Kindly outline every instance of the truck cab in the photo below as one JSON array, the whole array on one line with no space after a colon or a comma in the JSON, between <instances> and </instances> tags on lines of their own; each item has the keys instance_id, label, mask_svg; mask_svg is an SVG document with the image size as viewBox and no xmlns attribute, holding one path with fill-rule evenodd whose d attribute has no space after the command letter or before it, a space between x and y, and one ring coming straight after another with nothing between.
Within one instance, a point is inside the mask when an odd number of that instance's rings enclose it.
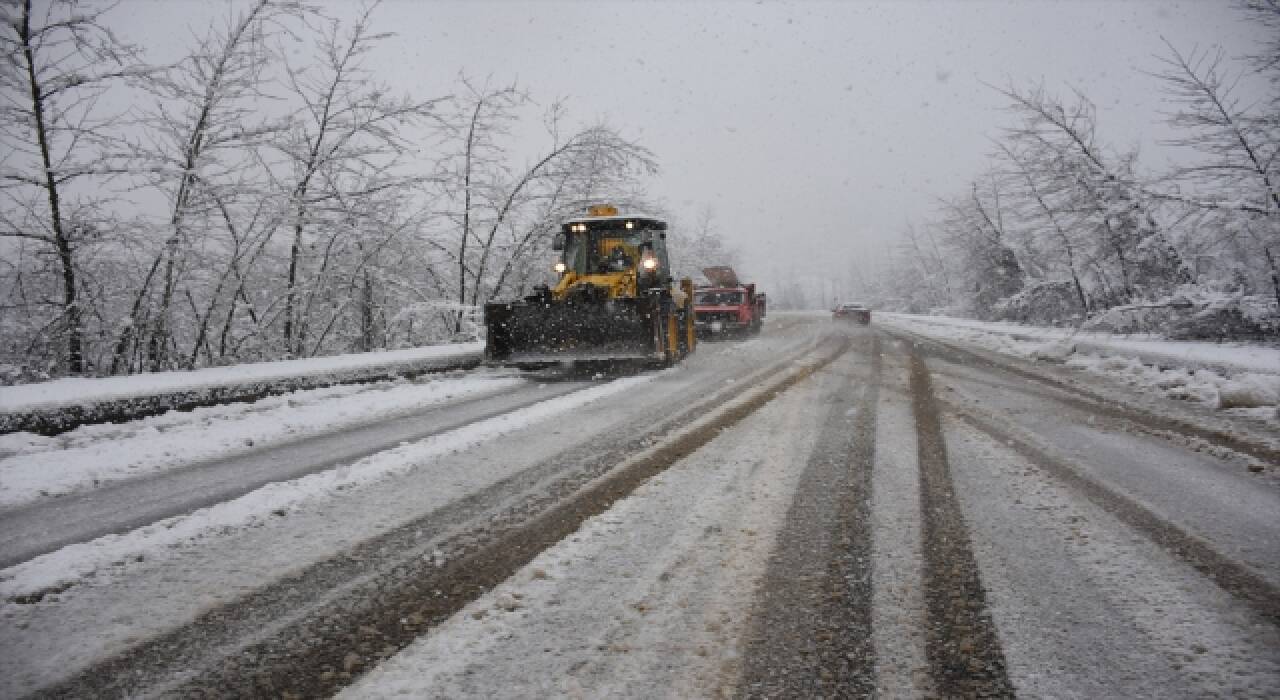
<instances>
[{"instance_id":1,"label":"truck cab","mask_svg":"<svg viewBox=\"0 0 1280 700\"><path fill-rule=\"evenodd\" d=\"M710 286L699 287L694 289L695 328L700 336L705 337L756 334L761 330L766 309L765 294L756 292L755 284L741 284L732 269L727 267L704 268L704 275L714 283Z\"/></svg>"}]
</instances>

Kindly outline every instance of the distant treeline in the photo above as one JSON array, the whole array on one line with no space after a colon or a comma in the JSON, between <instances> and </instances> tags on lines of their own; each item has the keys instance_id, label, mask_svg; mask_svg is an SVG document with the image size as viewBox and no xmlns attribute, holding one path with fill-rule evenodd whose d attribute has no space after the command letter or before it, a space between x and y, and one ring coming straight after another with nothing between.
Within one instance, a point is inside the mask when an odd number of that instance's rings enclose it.
<instances>
[{"instance_id":1,"label":"distant treeline","mask_svg":"<svg viewBox=\"0 0 1280 700\"><path fill-rule=\"evenodd\" d=\"M304 2L265 0L227 10L176 64L150 65L142 49L117 39L103 5L57 0L51 3L4 2L0 42L0 384L60 375L119 374L409 346L476 337L477 307L492 298L518 296L548 279L550 239L559 221L600 200L661 215L645 197L641 182L658 168L653 154L606 123L574 124L564 102L540 103L518 86L457 77L453 95L395 95L366 66L366 58L389 37L372 29L371 9L347 23L328 18ZM672 234L689 272L705 254L722 263L721 242L706 219L693 235ZM539 131L542 145L512 135Z\"/></svg>"},{"instance_id":2,"label":"distant treeline","mask_svg":"<svg viewBox=\"0 0 1280 700\"><path fill-rule=\"evenodd\" d=\"M1114 150L1098 135L1095 108L1082 90L1063 98L1039 86L1002 88L1014 117L995 141L989 168L963 192L942 202L936 217L907 228L890 265L866 287L884 306L913 311L939 311L990 319L1078 325L1121 331L1160 331L1184 337L1280 336L1277 307L1280 302L1280 4L1272 0L1249 0L1239 4L1243 15L1269 29L1271 40L1251 57L1232 57L1217 49L1189 49L1170 45L1150 79L1159 81L1170 99L1169 122L1178 135L1172 144L1195 149L1189 163L1160 173L1144 169L1136 151ZM1251 97L1245 86L1267 90L1264 100Z\"/></svg>"}]
</instances>

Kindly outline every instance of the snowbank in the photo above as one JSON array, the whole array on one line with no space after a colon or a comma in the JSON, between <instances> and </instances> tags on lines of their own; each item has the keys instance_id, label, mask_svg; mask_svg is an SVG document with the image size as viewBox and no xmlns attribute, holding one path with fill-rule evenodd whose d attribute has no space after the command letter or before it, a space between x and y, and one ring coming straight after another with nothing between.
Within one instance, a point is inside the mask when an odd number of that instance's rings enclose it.
<instances>
[{"instance_id":1,"label":"snowbank","mask_svg":"<svg viewBox=\"0 0 1280 700\"><path fill-rule=\"evenodd\" d=\"M469 368L479 364L483 350L482 342L240 365L225 367L92 379L70 378L24 385L0 387L0 434L24 430L50 436L84 424L136 419L175 409L182 410L228 402L254 400L291 391L406 376L457 368Z\"/></svg>"},{"instance_id":2,"label":"snowbank","mask_svg":"<svg viewBox=\"0 0 1280 700\"><path fill-rule=\"evenodd\" d=\"M1111 333L1156 332L1172 340L1277 339L1280 335L1280 315L1274 298L1215 291L1187 285L1167 297L1153 302L1116 306L1088 319L1082 326L1083 330Z\"/></svg>"},{"instance_id":3,"label":"snowbank","mask_svg":"<svg viewBox=\"0 0 1280 700\"><path fill-rule=\"evenodd\" d=\"M353 426L388 420L452 400L512 389L524 383L520 378L471 373L424 382L394 381L353 384L290 393L250 403L237 403L197 408L189 412L170 412L120 424L86 425L51 438L20 432L0 436L0 509L83 490L116 480L144 476L187 466L202 461L220 459L307 437L333 433Z\"/></svg>"},{"instance_id":4,"label":"snowbank","mask_svg":"<svg viewBox=\"0 0 1280 700\"><path fill-rule=\"evenodd\" d=\"M1108 333L1082 332L1067 328L1029 326L1005 322L990 322L950 317L885 313L877 313L876 317L908 324L965 329L1006 336L1015 340L1044 342L1053 341L1068 341L1080 352L1127 355L1151 364L1171 364L1194 369L1214 369L1229 373L1250 371L1280 375L1280 347L1265 344L1221 343L1198 341L1171 341L1152 335L1117 335Z\"/></svg>"},{"instance_id":5,"label":"snowbank","mask_svg":"<svg viewBox=\"0 0 1280 700\"><path fill-rule=\"evenodd\" d=\"M921 334L971 343L985 348L1038 361L1055 363L1121 378L1130 384L1143 385L1174 399L1196 401L1224 409L1245 409L1275 416L1280 402L1280 348L1275 345L1166 340L1150 334L1122 336L1103 333L936 316L878 313L876 318Z\"/></svg>"}]
</instances>

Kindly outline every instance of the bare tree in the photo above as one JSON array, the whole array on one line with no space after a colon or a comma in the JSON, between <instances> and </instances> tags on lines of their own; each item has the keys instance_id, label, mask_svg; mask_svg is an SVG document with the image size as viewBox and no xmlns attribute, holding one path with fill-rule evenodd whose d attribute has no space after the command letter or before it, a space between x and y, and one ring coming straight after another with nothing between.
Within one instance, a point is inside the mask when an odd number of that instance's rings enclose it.
<instances>
[{"instance_id":1,"label":"bare tree","mask_svg":"<svg viewBox=\"0 0 1280 700\"><path fill-rule=\"evenodd\" d=\"M951 280L952 274L943 258L935 237L927 229L923 235L928 245L921 245L920 236L914 226L909 223L903 228L907 238L907 245L911 266L918 269L920 273L917 284L926 297L928 307L943 306L954 301L954 291Z\"/></svg>"},{"instance_id":2,"label":"bare tree","mask_svg":"<svg viewBox=\"0 0 1280 700\"><path fill-rule=\"evenodd\" d=\"M1274 88L1280 88L1280 0L1240 0L1239 3L1247 19L1267 29L1269 40L1255 53L1246 57L1257 72L1268 76ZM1270 97L1273 107L1280 102L1280 89L1276 89Z\"/></svg>"},{"instance_id":3,"label":"bare tree","mask_svg":"<svg viewBox=\"0 0 1280 700\"><path fill-rule=\"evenodd\" d=\"M621 195L631 173L653 174L657 168L653 155L641 145L625 138L606 124L596 124L583 128L562 141L559 136L559 110L552 110L556 120L548 128L553 143L539 158L525 168L504 188L505 192L488 224L473 282L472 303L491 300L501 292L514 264L527 265L526 256L542 249L552 236L559 222L570 213L582 211L588 203L603 198L634 206L634 198ZM496 256L505 260L496 281L489 280L490 259ZM505 229L508 234L499 246L499 231Z\"/></svg>"},{"instance_id":4,"label":"bare tree","mask_svg":"<svg viewBox=\"0 0 1280 700\"><path fill-rule=\"evenodd\" d=\"M1203 209L1230 210L1256 221L1243 228L1267 264L1273 294L1280 305L1280 121L1271 110L1264 110L1261 103L1239 97L1238 90L1242 73L1229 73L1223 65L1225 55L1221 50L1181 52L1167 42L1168 55L1162 58L1163 69L1158 75L1168 93L1180 108L1169 117L1169 122L1186 133L1170 143L1195 149L1205 157L1203 161L1178 168L1170 176L1171 182L1189 185L1193 193L1161 192L1160 196ZM1280 75L1280 64L1270 63L1268 69Z\"/></svg>"},{"instance_id":5,"label":"bare tree","mask_svg":"<svg viewBox=\"0 0 1280 700\"><path fill-rule=\"evenodd\" d=\"M276 144L284 159L283 174L277 177L278 186L287 193L290 239L282 314L284 351L291 356L307 355L307 284L326 262L326 251L332 251L335 237L352 230L350 224L331 219L340 196L357 197L414 184L421 177L405 175L397 168L400 158L412 150L403 130L434 117L437 100L417 100L407 97L394 97L363 68L362 60L387 34L373 32L370 25L371 5L345 32L337 21L329 22L318 38L317 64L307 69L291 67L287 75L290 92L303 106L292 127Z\"/></svg>"},{"instance_id":6,"label":"bare tree","mask_svg":"<svg viewBox=\"0 0 1280 700\"><path fill-rule=\"evenodd\" d=\"M193 294L187 268L195 234L209 247L219 230L231 231L232 245L238 245L234 220L240 205L260 196L263 189L261 170L254 167L253 151L288 125L284 118L269 115L268 72L280 57L271 42L275 33L288 30L282 22L305 13L307 8L289 0L259 0L235 16L213 23L185 59L154 77L149 86L156 97L155 107L144 117L145 135L137 145L138 155L152 165L151 185L165 194L168 204L167 220L162 232L164 240L152 256L130 305L129 318L116 342L111 371L132 370L141 364L140 351L145 351L145 365L153 370L170 367L171 317L178 288L184 286L183 297ZM209 314L197 314L194 346L186 355L189 367L205 338ZM227 280L228 266L219 258L197 268L223 268L211 306ZM212 251L216 258L244 252ZM253 205L250 210L260 214L261 205Z\"/></svg>"},{"instance_id":7,"label":"bare tree","mask_svg":"<svg viewBox=\"0 0 1280 700\"><path fill-rule=\"evenodd\" d=\"M940 223L942 233L949 246L963 258L962 273L969 293L972 310L981 315L989 315L997 301L1019 292L1023 285L1023 267L1011 246L1005 227L1002 194L999 183L992 174L973 183L968 197L943 202L944 215Z\"/></svg>"},{"instance_id":8,"label":"bare tree","mask_svg":"<svg viewBox=\"0 0 1280 700\"><path fill-rule=\"evenodd\" d=\"M1019 124L1006 130L1005 143L1048 167L1043 174L1050 180L1050 188L1066 195L1065 207L1088 216L1086 222L1093 230L1098 260L1114 263L1122 280L1123 302L1141 296L1158 295L1191 280L1191 274L1175 246L1158 223L1151 197L1136 173L1136 152L1109 156L1096 140L1096 113L1093 104L1079 92L1070 106L1039 88L1022 91L1010 88L999 91L1010 99L1013 111L1022 118Z\"/></svg>"},{"instance_id":9,"label":"bare tree","mask_svg":"<svg viewBox=\"0 0 1280 700\"><path fill-rule=\"evenodd\" d=\"M532 104L532 100L514 85L499 87L479 86L464 76L460 79L463 88L446 123L446 132L458 146L445 157L437 184L444 200L453 203L448 215L453 226L454 244L437 248L456 270L454 332L461 330L465 310L493 298L517 278L525 279L530 257L538 255L554 231L557 221L570 211L581 211L589 201L615 196L624 190L632 173L652 174L657 168L651 152L604 124L592 124L565 135L566 110L563 101L552 102L543 123L551 142L541 153L521 166L513 165L513 147L504 141L510 126L520 118L520 109Z\"/></svg>"},{"instance_id":10,"label":"bare tree","mask_svg":"<svg viewBox=\"0 0 1280 700\"><path fill-rule=\"evenodd\" d=\"M500 196L496 193L507 173L497 139L507 133L508 124L516 119L515 110L530 99L513 85L490 89L487 84L478 87L465 75L459 78L466 92L455 103L455 114L445 121L461 142L460 152L452 159L457 165L446 165L447 175L443 183L460 198L456 252L457 278L457 302L461 307L467 304L468 277L472 276L479 280L479 276L471 271L468 250L473 244L483 245L477 231L478 208L485 199L492 206ZM460 313L455 322L455 332L461 328L462 318Z\"/></svg>"},{"instance_id":11,"label":"bare tree","mask_svg":"<svg viewBox=\"0 0 1280 700\"><path fill-rule=\"evenodd\" d=\"M1166 42L1170 54L1160 59L1165 67L1157 76L1163 81L1166 91L1181 108L1168 117L1171 124L1190 133L1171 140L1172 144L1194 148L1209 157L1207 161L1182 167L1174 173L1174 178L1209 187L1214 192L1200 206L1219 208L1226 207L1261 215L1280 216L1280 131L1269 113L1263 112L1255 101L1244 101L1237 93L1241 73L1229 74L1222 65L1225 55L1221 50L1205 51L1194 50L1185 55Z\"/></svg>"},{"instance_id":12,"label":"bare tree","mask_svg":"<svg viewBox=\"0 0 1280 700\"><path fill-rule=\"evenodd\" d=\"M1028 154L1016 151L1006 143L996 142L999 152L1011 167L1010 173L1020 191L1015 191L1025 205L1017 211L1020 220L1031 229L1027 237L1034 237L1037 231L1050 240L1048 246L1060 252L1062 261L1071 280L1082 313L1088 313L1091 305L1082 280L1084 276L1083 257L1078 251L1082 246L1077 239L1081 227L1078 215L1062 203L1062 191L1055 191L1053 182L1041 182L1043 173L1052 169L1050 164L1034 161L1035 153Z\"/></svg>"},{"instance_id":13,"label":"bare tree","mask_svg":"<svg viewBox=\"0 0 1280 700\"><path fill-rule=\"evenodd\" d=\"M697 280L705 267L721 265L735 266L738 262L739 252L731 247L716 224L714 212L710 205L704 205L698 209L691 226L672 226L668 239L668 244L675 269L671 272L678 277L689 277ZM740 275L746 271L739 270Z\"/></svg>"},{"instance_id":14,"label":"bare tree","mask_svg":"<svg viewBox=\"0 0 1280 700\"><path fill-rule=\"evenodd\" d=\"M7 201L0 236L32 240L53 255L52 269L60 281L60 299L47 302L58 307L58 317L45 324L45 329L57 328L65 344L61 350L66 371L76 375L85 371L84 309L80 300L83 251L103 232L76 209L75 187L80 181L123 173L127 166L116 157L112 130L119 125L121 113L106 108L101 101L107 89L123 80L146 72L139 66L137 50L119 41L102 23L103 10L88 10L73 0L59 0L37 8L31 0L7 0L0 8L0 53L0 135L3 139L3 167L0 171L0 192Z\"/></svg>"}]
</instances>

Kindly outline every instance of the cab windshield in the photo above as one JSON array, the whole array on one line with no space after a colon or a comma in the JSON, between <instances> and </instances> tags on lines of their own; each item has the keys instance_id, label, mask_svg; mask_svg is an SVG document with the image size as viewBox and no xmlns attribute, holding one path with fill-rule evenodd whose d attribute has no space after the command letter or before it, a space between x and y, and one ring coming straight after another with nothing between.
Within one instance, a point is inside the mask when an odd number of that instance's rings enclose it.
<instances>
[{"instance_id":1,"label":"cab windshield","mask_svg":"<svg viewBox=\"0 0 1280 700\"><path fill-rule=\"evenodd\" d=\"M638 230L626 231L603 230L605 231L591 231L570 236L565 247L564 260L569 270L579 275L590 274L601 274L626 271L634 268L641 255L641 249L646 237L646 232Z\"/></svg>"},{"instance_id":2,"label":"cab windshield","mask_svg":"<svg viewBox=\"0 0 1280 700\"><path fill-rule=\"evenodd\" d=\"M742 304L742 293L735 291L707 291L696 294L696 304L707 306L730 306Z\"/></svg>"}]
</instances>

